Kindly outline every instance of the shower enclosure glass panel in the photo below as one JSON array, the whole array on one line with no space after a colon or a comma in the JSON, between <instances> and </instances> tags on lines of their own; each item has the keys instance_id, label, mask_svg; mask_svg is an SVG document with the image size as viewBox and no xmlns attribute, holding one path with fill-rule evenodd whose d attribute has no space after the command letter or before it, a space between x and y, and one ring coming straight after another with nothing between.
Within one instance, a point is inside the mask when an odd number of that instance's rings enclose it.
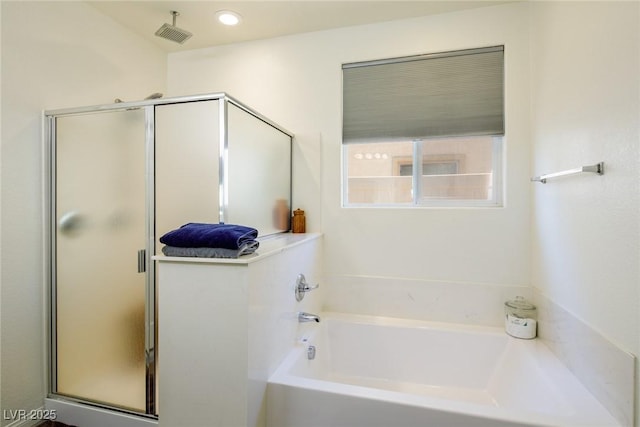
<instances>
[{"instance_id":1,"label":"shower enclosure glass panel","mask_svg":"<svg viewBox=\"0 0 640 427\"><path fill-rule=\"evenodd\" d=\"M155 175L156 233L158 237L189 222L218 223L220 219L219 212L219 162L220 154L219 145L220 135L219 112L219 100L181 103L155 106ZM161 253L162 244L156 239L156 253Z\"/></svg>"},{"instance_id":2,"label":"shower enclosure glass panel","mask_svg":"<svg viewBox=\"0 0 640 427\"><path fill-rule=\"evenodd\" d=\"M283 132L235 105L229 103L227 108L228 138L226 153L227 157L228 189L227 221L231 223L249 225L259 230L260 235L265 235L289 231L291 190L291 136Z\"/></svg>"},{"instance_id":3,"label":"shower enclosure glass panel","mask_svg":"<svg viewBox=\"0 0 640 427\"><path fill-rule=\"evenodd\" d=\"M145 109L136 109L94 114L63 116L56 118L55 187L55 252L56 256L55 297L56 327L54 392L80 399L141 412L145 411L146 402L145 331L145 273L139 271L138 251L146 246L145 145Z\"/></svg>"}]
</instances>

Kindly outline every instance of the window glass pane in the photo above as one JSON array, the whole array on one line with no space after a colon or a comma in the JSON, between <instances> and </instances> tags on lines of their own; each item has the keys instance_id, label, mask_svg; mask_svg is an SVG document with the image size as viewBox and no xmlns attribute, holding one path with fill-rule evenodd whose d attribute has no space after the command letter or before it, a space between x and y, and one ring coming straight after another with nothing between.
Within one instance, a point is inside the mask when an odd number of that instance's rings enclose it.
<instances>
[{"instance_id":1,"label":"window glass pane","mask_svg":"<svg viewBox=\"0 0 640 427\"><path fill-rule=\"evenodd\" d=\"M422 142L422 162L423 168L421 180L421 196L423 200L436 199L475 200L487 200L492 199L493 163L493 137L486 136L468 137L426 140Z\"/></svg>"},{"instance_id":2,"label":"window glass pane","mask_svg":"<svg viewBox=\"0 0 640 427\"><path fill-rule=\"evenodd\" d=\"M346 199L346 204L393 204L412 203L413 199L412 177L413 157L413 142L408 142L394 143L377 143L345 145L345 162L347 178Z\"/></svg>"}]
</instances>

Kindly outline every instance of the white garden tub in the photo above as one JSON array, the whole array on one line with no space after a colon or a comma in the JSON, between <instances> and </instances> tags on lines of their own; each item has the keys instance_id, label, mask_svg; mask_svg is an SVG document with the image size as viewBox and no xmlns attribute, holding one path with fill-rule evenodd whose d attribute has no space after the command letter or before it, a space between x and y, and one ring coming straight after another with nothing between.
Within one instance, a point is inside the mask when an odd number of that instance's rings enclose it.
<instances>
[{"instance_id":1,"label":"white garden tub","mask_svg":"<svg viewBox=\"0 0 640 427\"><path fill-rule=\"evenodd\" d=\"M377 427L427 426L431 427L512 426L618 426L615 420L539 340L519 340L506 335L501 328L466 326L334 313L323 313L320 324L309 325L308 344L299 343L286 358L269 380L267 414L269 427ZM316 346L316 357L312 361L307 358L307 345Z\"/></svg>"}]
</instances>

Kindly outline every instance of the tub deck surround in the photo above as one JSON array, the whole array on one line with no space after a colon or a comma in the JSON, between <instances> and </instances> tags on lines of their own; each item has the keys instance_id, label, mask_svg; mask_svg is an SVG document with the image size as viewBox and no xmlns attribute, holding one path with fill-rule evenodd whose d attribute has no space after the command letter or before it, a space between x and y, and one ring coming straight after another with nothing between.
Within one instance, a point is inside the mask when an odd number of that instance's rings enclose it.
<instances>
[{"instance_id":1,"label":"tub deck surround","mask_svg":"<svg viewBox=\"0 0 640 427\"><path fill-rule=\"evenodd\" d=\"M546 297L536 290L534 298L539 314L538 331L539 337L595 397L625 426L634 425L634 412L636 367L637 361L635 356L623 350L581 320Z\"/></svg>"},{"instance_id":2,"label":"tub deck surround","mask_svg":"<svg viewBox=\"0 0 640 427\"><path fill-rule=\"evenodd\" d=\"M269 426L285 427L310 426L324 427L417 426L426 424L444 426L587 426L600 427L621 425L583 386L540 340L522 340L507 336L502 328L451 324L333 313L322 313L323 322L318 330L307 337L308 343L316 347L316 358L308 361L304 345L297 346L269 379L268 406Z\"/></svg>"},{"instance_id":3,"label":"tub deck surround","mask_svg":"<svg viewBox=\"0 0 640 427\"><path fill-rule=\"evenodd\" d=\"M310 326L298 324L297 311L320 312L323 288L320 274L321 234L282 234L262 239L257 252L237 259L189 258L157 256L158 278L159 398L159 427L266 427L266 394L267 380L288 353L297 337ZM308 294L302 303L296 301L294 290L297 277L302 272L310 283L321 283L320 288Z\"/></svg>"},{"instance_id":4,"label":"tub deck surround","mask_svg":"<svg viewBox=\"0 0 640 427\"><path fill-rule=\"evenodd\" d=\"M259 248L252 254L243 256L236 258L215 258L177 257L158 255L151 258L156 261L166 262L197 263L220 264L237 264L242 265L249 264L280 253L286 249L290 249L294 247L322 237L320 233L302 233L298 234L290 233L283 233L256 238L260 243Z\"/></svg>"}]
</instances>

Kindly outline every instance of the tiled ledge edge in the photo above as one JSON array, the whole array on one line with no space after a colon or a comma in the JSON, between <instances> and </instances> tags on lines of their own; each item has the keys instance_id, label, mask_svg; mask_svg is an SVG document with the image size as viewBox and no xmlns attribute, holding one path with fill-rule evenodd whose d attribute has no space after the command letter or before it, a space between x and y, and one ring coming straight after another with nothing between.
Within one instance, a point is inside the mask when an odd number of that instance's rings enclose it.
<instances>
[{"instance_id":1,"label":"tiled ledge edge","mask_svg":"<svg viewBox=\"0 0 640 427\"><path fill-rule=\"evenodd\" d=\"M583 384L623 426L634 426L635 356L619 348L595 330L536 290L534 294L534 301L538 309L538 336L573 373Z\"/></svg>"},{"instance_id":2,"label":"tiled ledge edge","mask_svg":"<svg viewBox=\"0 0 640 427\"><path fill-rule=\"evenodd\" d=\"M450 282L430 280L371 276L347 275L328 275L324 278L327 283L324 310L328 311L409 319L500 327L504 326L504 301L512 299L519 295L531 299L531 287L464 282Z\"/></svg>"}]
</instances>

